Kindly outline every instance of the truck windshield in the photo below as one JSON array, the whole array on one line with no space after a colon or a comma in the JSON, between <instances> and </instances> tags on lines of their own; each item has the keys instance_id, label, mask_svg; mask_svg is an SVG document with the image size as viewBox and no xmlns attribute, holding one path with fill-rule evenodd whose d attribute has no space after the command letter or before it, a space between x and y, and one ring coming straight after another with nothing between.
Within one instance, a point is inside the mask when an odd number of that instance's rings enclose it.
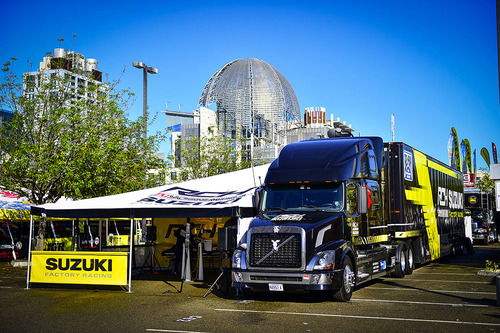
<instances>
[{"instance_id":1,"label":"truck windshield","mask_svg":"<svg viewBox=\"0 0 500 333\"><path fill-rule=\"evenodd\" d=\"M484 220L485 218L483 211L479 210L471 210L471 215L474 220Z\"/></svg>"},{"instance_id":2,"label":"truck windshield","mask_svg":"<svg viewBox=\"0 0 500 333\"><path fill-rule=\"evenodd\" d=\"M343 188L342 184L328 183L330 184L295 184L269 185L264 188L263 197L261 208L262 212L279 211L338 211L343 209Z\"/></svg>"},{"instance_id":3,"label":"truck windshield","mask_svg":"<svg viewBox=\"0 0 500 333\"><path fill-rule=\"evenodd\" d=\"M471 212L472 222L477 224L479 228L480 227L486 227L487 229L489 220L488 213L481 209L471 209Z\"/></svg>"}]
</instances>

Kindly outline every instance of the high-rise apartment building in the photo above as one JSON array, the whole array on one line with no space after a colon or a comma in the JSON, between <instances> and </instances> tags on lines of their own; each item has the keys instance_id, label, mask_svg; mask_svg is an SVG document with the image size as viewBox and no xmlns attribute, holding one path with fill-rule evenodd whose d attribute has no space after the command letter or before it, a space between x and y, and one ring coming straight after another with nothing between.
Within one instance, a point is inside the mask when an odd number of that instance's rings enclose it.
<instances>
[{"instance_id":1,"label":"high-rise apartment building","mask_svg":"<svg viewBox=\"0 0 500 333\"><path fill-rule=\"evenodd\" d=\"M39 66L38 71L28 72L24 74L24 85L25 95L29 96L36 93L44 83L48 82L52 79L57 79L57 81L63 83L71 99L79 100L82 99L95 99L97 94L105 94L106 91L105 86L102 82L102 73L98 69L98 63L96 59L88 58L86 59L83 55L76 52L60 48L55 48L53 54L45 56Z\"/></svg>"}]
</instances>

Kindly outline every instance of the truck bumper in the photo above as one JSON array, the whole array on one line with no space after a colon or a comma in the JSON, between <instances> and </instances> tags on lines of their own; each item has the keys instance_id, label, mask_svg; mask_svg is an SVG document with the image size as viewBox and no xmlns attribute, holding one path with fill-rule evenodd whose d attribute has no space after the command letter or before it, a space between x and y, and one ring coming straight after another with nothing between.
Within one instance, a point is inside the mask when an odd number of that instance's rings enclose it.
<instances>
[{"instance_id":1,"label":"truck bumper","mask_svg":"<svg viewBox=\"0 0 500 333\"><path fill-rule=\"evenodd\" d=\"M488 237L489 236L485 233L473 233L473 240L486 240Z\"/></svg>"},{"instance_id":2,"label":"truck bumper","mask_svg":"<svg viewBox=\"0 0 500 333\"><path fill-rule=\"evenodd\" d=\"M284 290L336 290L340 288L341 279L343 270L336 270L325 272L294 272L272 271L257 271L233 270L232 274L233 286L237 288L247 288L261 290L269 290L269 284L282 284Z\"/></svg>"}]
</instances>

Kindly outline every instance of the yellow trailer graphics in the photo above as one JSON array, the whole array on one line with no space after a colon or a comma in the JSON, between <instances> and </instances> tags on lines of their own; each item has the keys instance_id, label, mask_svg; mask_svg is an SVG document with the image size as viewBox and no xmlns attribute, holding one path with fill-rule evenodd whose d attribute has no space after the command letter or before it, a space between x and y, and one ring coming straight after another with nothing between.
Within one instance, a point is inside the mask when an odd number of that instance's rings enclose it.
<instances>
[{"instance_id":1,"label":"yellow trailer graphics","mask_svg":"<svg viewBox=\"0 0 500 333\"><path fill-rule=\"evenodd\" d=\"M437 222L433 200L429 175L426 156L418 151L414 151L415 163L420 187L412 187L406 190L406 198L416 204L422 206L423 210L426 229L427 230L428 242L432 260L436 259L440 257L440 246Z\"/></svg>"},{"instance_id":2,"label":"yellow trailer graphics","mask_svg":"<svg viewBox=\"0 0 500 333\"><path fill-rule=\"evenodd\" d=\"M390 156L388 165L391 176L389 180L391 197L389 201L391 216L388 226L396 239L416 240L417 235L423 234L422 250L416 249L417 254L427 258L423 261L434 260L450 253L462 243L464 231L463 212L463 182L461 173L423 153L407 145L401 143L385 145ZM404 189L403 193L398 189Z\"/></svg>"}]
</instances>

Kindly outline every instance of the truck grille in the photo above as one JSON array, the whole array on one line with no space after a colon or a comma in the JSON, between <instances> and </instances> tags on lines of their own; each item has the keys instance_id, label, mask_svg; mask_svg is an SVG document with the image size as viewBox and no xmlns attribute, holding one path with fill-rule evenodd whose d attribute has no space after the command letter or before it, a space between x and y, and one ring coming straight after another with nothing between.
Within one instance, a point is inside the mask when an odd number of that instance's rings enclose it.
<instances>
[{"instance_id":1,"label":"truck grille","mask_svg":"<svg viewBox=\"0 0 500 333\"><path fill-rule=\"evenodd\" d=\"M254 267L270 267L293 268L297 268L301 267L301 235L293 233L255 233L251 235L250 254L250 265Z\"/></svg>"}]
</instances>

